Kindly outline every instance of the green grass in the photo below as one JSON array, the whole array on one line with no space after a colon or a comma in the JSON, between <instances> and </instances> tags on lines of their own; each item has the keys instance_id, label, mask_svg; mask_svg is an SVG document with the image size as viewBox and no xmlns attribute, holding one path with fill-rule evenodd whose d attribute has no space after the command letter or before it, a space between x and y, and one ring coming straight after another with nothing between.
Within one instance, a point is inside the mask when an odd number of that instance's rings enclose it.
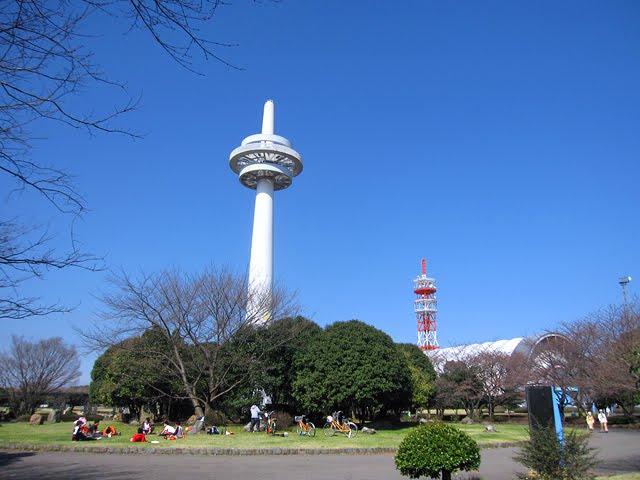
<instances>
[{"instance_id":1,"label":"green grass","mask_svg":"<svg viewBox=\"0 0 640 480\"><path fill-rule=\"evenodd\" d=\"M129 438L136 432L137 427L120 423L113 424L122 435L90 442L71 442L72 423L45 424L40 426L33 426L26 423L6 423L0 425L0 448L4 444L49 445L71 445L81 447L102 446L145 448L211 448L252 449L275 448L308 449L373 448L396 448L410 428L387 430L380 430L374 435L365 435L359 432L356 438L347 438L341 434L337 434L333 437L325 437L321 429L317 431L316 437L311 438L298 436L294 428L288 429L289 437L269 436L265 432L253 433L243 432L241 426L231 426L227 429L236 433L232 435L189 435L184 439L172 441L153 435L148 436L147 440L159 440L159 444L147 444L130 443ZM528 435L523 425L498 425L496 433L487 433L482 425L459 425L461 429L468 433L481 444L491 444L525 440ZM106 427L107 423L102 421L102 426Z\"/></svg>"}]
</instances>

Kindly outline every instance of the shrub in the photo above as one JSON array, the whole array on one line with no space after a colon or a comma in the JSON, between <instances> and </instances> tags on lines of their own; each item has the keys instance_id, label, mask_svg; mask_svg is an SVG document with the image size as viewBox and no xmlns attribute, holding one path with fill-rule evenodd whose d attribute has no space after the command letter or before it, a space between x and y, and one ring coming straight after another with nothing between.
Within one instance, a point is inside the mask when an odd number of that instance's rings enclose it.
<instances>
[{"instance_id":1,"label":"shrub","mask_svg":"<svg viewBox=\"0 0 640 480\"><path fill-rule=\"evenodd\" d=\"M588 472L595 464L594 449L587 445L588 435L582 434L572 430L564 435L564 446L559 442L555 429L551 427L530 431L530 439L521 449L519 454L514 457L515 461L530 469L530 473L516 475L521 479L558 480L568 480L591 479L596 478Z\"/></svg>"},{"instance_id":2,"label":"shrub","mask_svg":"<svg viewBox=\"0 0 640 480\"><path fill-rule=\"evenodd\" d=\"M414 478L425 476L433 478L439 478L442 472L442 480L450 480L452 473L458 470L470 471L478 469L480 465L480 451L476 442L467 434L453 426L442 423L433 423L416 427L403 439L398 448L395 460L396 467L402 475Z\"/></svg>"},{"instance_id":3,"label":"shrub","mask_svg":"<svg viewBox=\"0 0 640 480\"><path fill-rule=\"evenodd\" d=\"M638 419L634 417L622 416L612 416L608 417L608 422L609 426L614 425L628 425L638 423Z\"/></svg>"}]
</instances>

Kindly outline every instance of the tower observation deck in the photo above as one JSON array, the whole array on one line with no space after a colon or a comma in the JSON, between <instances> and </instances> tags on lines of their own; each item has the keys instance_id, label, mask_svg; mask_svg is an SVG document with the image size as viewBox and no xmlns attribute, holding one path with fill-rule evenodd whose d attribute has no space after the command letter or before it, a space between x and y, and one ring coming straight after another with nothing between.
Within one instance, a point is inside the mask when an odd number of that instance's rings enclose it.
<instances>
[{"instance_id":1,"label":"tower observation deck","mask_svg":"<svg viewBox=\"0 0 640 480\"><path fill-rule=\"evenodd\" d=\"M437 299L435 294L437 290L434 279L426 277L426 260L422 258L422 274L414 280L414 292L416 296L414 303L414 307L417 320L417 344L420 349L424 351L429 350L435 350L440 348L437 340L436 327Z\"/></svg>"}]
</instances>

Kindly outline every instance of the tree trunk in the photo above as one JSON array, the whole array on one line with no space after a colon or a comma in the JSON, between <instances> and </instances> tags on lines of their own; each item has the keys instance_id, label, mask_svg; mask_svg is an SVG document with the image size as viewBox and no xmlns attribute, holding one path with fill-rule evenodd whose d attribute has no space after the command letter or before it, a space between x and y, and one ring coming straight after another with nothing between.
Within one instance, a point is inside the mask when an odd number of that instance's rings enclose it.
<instances>
[{"instance_id":1,"label":"tree trunk","mask_svg":"<svg viewBox=\"0 0 640 480\"><path fill-rule=\"evenodd\" d=\"M442 477L441 475L442 480L451 480L451 473L450 471L442 470Z\"/></svg>"}]
</instances>

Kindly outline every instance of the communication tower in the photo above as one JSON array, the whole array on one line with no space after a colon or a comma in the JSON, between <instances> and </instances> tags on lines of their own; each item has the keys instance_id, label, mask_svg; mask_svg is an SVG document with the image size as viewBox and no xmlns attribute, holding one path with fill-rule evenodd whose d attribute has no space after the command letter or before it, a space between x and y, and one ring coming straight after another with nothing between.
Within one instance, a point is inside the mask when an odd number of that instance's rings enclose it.
<instances>
[{"instance_id":1,"label":"communication tower","mask_svg":"<svg viewBox=\"0 0 640 480\"><path fill-rule=\"evenodd\" d=\"M420 349L424 351L429 350L435 350L440 348L437 340L436 329L436 322L437 304L435 279L426 277L426 260L422 258L422 274L414 280L414 291L416 298L414 302L417 321L417 344Z\"/></svg>"},{"instance_id":2,"label":"communication tower","mask_svg":"<svg viewBox=\"0 0 640 480\"><path fill-rule=\"evenodd\" d=\"M273 214L274 192L285 189L291 185L294 177L302 171L303 165L301 155L293 149L290 142L285 138L274 134L274 104L271 99L265 103L263 113L262 132L245 138L239 147L231 152L229 162L230 167L239 177L240 183L246 187L256 191L253 229L250 260L247 314L255 323L267 323L271 316L271 308L273 277Z\"/></svg>"}]
</instances>

